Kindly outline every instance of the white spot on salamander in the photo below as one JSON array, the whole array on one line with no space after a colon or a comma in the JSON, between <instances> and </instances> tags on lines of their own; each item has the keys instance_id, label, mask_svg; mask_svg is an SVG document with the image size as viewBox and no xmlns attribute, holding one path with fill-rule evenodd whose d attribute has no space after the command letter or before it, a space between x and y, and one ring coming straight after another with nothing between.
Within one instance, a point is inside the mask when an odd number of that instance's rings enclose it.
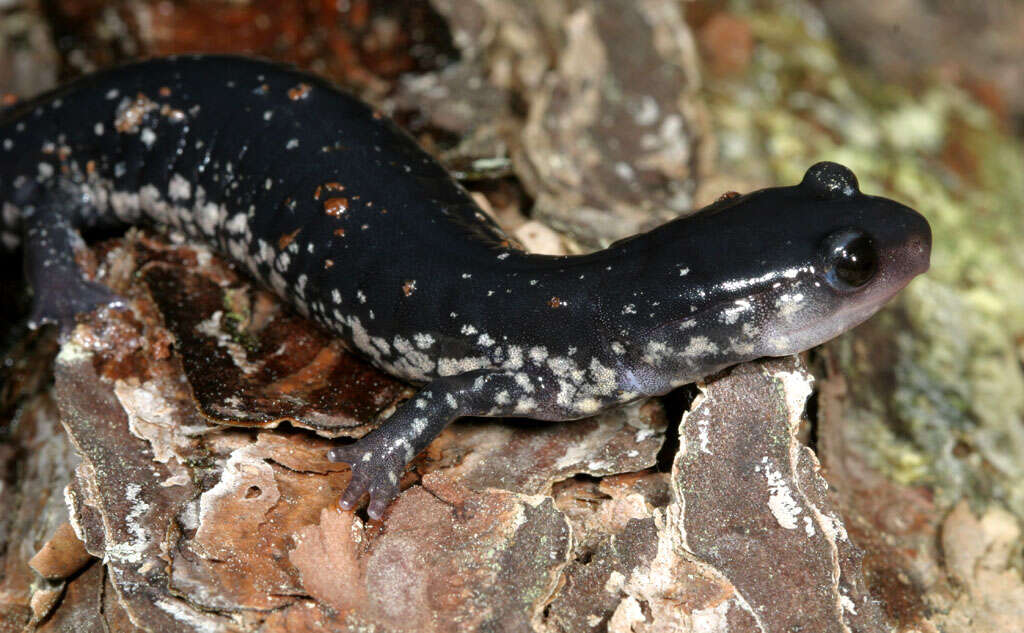
<instances>
[{"instance_id":1,"label":"white spot on salamander","mask_svg":"<svg viewBox=\"0 0 1024 633\"><path fill-rule=\"evenodd\" d=\"M523 390L524 393L531 393L535 390L532 382L527 374L522 372L519 372L514 375L514 380L519 388Z\"/></svg>"},{"instance_id":2,"label":"white spot on salamander","mask_svg":"<svg viewBox=\"0 0 1024 633\"><path fill-rule=\"evenodd\" d=\"M413 337L414 342L417 347L424 350L428 349L436 342L432 335L425 333L415 333Z\"/></svg>"},{"instance_id":3,"label":"white spot on salamander","mask_svg":"<svg viewBox=\"0 0 1024 633\"><path fill-rule=\"evenodd\" d=\"M380 352L386 356L389 356L391 353L391 348L388 342L384 339L380 337L371 337L370 339L372 343ZM418 406L421 401L417 401L417 406Z\"/></svg>"},{"instance_id":4,"label":"white spot on salamander","mask_svg":"<svg viewBox=\"0 0 1024 633\"><path fill-rule=\"evenodd\" d=\"M645 347L645 353L642 359L648 364L654 366L659 366L668 354L668 347L664 342L658 341L649 341Z\"/></svg>"},{"instance_id":5,"label":"white spot on salamander","mask_svg":"<svg viewBox=\"0 0 1024 633\"><path fill-rule=\"evenodd\" d=\"M438 374L442 376L447 376L464 373L489 366L490 362L488 358L484 357L467 357L463 358L442 358L438 360L437 367Z\"/></svg>"},{"instance_id":6,"label":"white spot on salamander","mask_svg":"<svg viewBox=\"0 0 1024 633\"><path fill-rule=\"evenodd\" d=\"M513 370L517 370L521 368L523 364L523 357L522 348L514 345L510 345L507 350L507 357L502 367Z\"/></svg>"},{"instance_id":7,"label":"white spot on salamander","mask_svg":"<svg viewBox=\"0 0 1024 633\"><path fill-rule=\"evenodd\" d=\"M537 406L536 401L532 398L522 398L515 404L514 413L525 414L535 413Z\"/></svg>"},{"instance_id":8,"label":"white spot on salamander","mask_svg":"<svg viewBox=\"0 0 1024 633\"><path fill-rule=\"evenodd\" d=\"M708 338L703 336L697 336L690 339L687 346L682 353L686 356L693 357L709 356L718 352L718 346Z\"/></svg>"},{"instance_id":9,"label":"white spot on salamander","mask_svg":"<svg viewBox=\"0 0 1024 633\"><path fill-rule=\"evenodd\" d=\"M243 213L237 213L228 221L225 227L231 234L241 235L246 232L248 224L248 217Z\"/></svg>"},{"instance_id":10,"label":"white spot on salamander","mask_svg":"<svg viewBox=\"0 0 1024 633\"><path fill-rule=\"evenodd\" d=\"M742 314L751 308L751 304L749 300L743 299L739 299L734 302L734 306L723 309L720 315L719 320L724 323L730 325L736 323Z\"/></svg>"},{"instance_id":11,"label":"white spot on salamander","mask_svg":"<svg viewBox=\"0 0 1024 633\"><path fill-rule=\"evenodd\" d=\"M535 346L530 349L528 353L529 357L534 363L539 364L543 363L548 356L548 350L544 347L539 346Z\"/></svg>"},{"instance_id":12,"label":"white spot on salamander","mask_svg":"<svg viewBox=\"0 0 1024 633\"><path fill-rule=\"evenodd\" d=\"M223 205L219 205L212 202L208 202L197 210L196 217L196 222L204 233L209 236L213 236L218 227L223 225L227 215L227 209Z\"/></svg>"},{"instance_id":13,"label":"white spot on salamander","mask_svg":"<svg viewBox=\"0 0 1024 633\"><path fill-rule=\"evenodd\" d=\"M188 200L191 196L191 184L186 178L175 172L170 181L168 187L168 194L171 200L176 201ZM235 231L241 233L245 226L243 222L242 228ZM244 215L239 214L244 219Z\"/></svg>"}]
</instances>

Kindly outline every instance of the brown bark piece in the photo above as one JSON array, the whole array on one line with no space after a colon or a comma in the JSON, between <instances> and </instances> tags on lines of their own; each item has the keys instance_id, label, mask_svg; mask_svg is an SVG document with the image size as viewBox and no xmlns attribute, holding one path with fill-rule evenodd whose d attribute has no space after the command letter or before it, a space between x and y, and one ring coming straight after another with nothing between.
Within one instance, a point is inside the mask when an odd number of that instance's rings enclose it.
<instances>
[{"instance_id":1,"label":"brown bark piece","mask_svg":"<svg viewBox=\"0 0 1024 633\"><path fill-rule=\"evenodd\" d=\"M103 565L96 561L87 570L68 582L59 607L37 630L38 633L105 633L114 629L104 628L105 619L103 609L103 598L106 581Z\"/></svg>"},{"instance_id":2,"label":"brown bark piece","mask_svg":"<svg viewBox=\"0 0 1024 633\"><path fill-rule=\"evenodd\" d=\"M317 521L322 511L335 503L348 481L348 471L319 474L301 471L302 461L292 462L298 470L281 467L273 461L272 455L283 450L278 440L265 442L261 439L252 444L239 437L241 445L220 456L222 463L216 483L201 495L189 512L194 514L195 527L179 541L172 553L172 588L203 608L233 611L247 609L267 610L281 608L303 593L296 571L288 559L289 552L304 527ZM295 435L290 441L301 448L306 438Z\"/></svg>"},{"instance_id":3,"label":"brown bark piece","mask_svg":"<svg viewBox=\"0 0 1024 633\"><path fill-rule=\"evenodd\" d=\"M311 594L344 614L352 628L373 628L388 631L407 631L530 630L554 590L570 548L569 525L548 499L495 490L475 493L437 475L425 478L423 487L412 488L390 507L380 534L336 510L323 510L319 523L302 530L290 558L301 573L303 584ZM431 493L434 489L459 502L444 501Z\"/></svg>"},{"instance_id":4,"label":"brown bark piece","mask_svg":"<svg viewBox=\"0 0 1024 633\"><path fill-rule=\"evenodd\" d=\"M102 528L102 542L86 542L87 550L104 556L116 596L132 623L154 633L181 631L183 621L215 631L232 630L228 620L200 612L168 592L163 540L177 511L191 495L191 487L180 483L164 486L172 472L154 460L148 444L130 433L128 418L109 384L105 384L96 373L93 365L94 355L74 339L64 346L56 364L56 388L63 425L83 459L79 472L78 496L72 491L72 506L82 504L93 508L92 516L99 518Z\"/></svg>"},{"instance_id":5,"label":"brown bark piece","mask_svg":"<svg viewBox=\"0 0 1024 633\"><path fill-rule=\"evenodd\" d=\"M697 93L700 83L694 39L677 5L658 1L613 0L575 5L559 25L557 64L528 96L530 106L520 152L514 156L518 173L536 200L534 217L559 228L567 229L588 245L604 244L633 234L692 209L695 177L703 167L706 122Z\"/></svg>"},{"instance_id":6,"label":"brown bark piece","mask_svg":"<svg viewBox=\"0 0 1024 633\"><path fill-rule=\"evenodd\" d=\"M682 422L680 448L673 469L673 483L682 518L684 547L730 581L746 609L765 633L790 631L798 629L842 633L886 630L879 610L864 587L860 563L861 552L851 543L837 510L827 496L816 457L795 438L812 379L794 358L788 358L744 364L702 386L702 394Z\"/></svg>"},{"instance_id":7,"label":"brown bark piece","mask_svg":"<svg viewBox=\"0 0 1024 633\"><path fill-rule=\"evenodd\" d=\"M352 513L342 511L336 508L326 508L321 511L319 524L306 526L295 535L296 546L289 554L290 560L302 574L302 586L317 600L339 611L357 610L367 599L359 561L363 529Z\"/></svg>"},{"instance_id":8,"label":"brown bark piece","mask_svg":"<svg viewBox=\"0 0 1024 633\"><path fill-rule=\"evenodd\" d=\"M67 578L90 562L92 557L85 548L81 540L76 536L70 523L65 523L60 525L43 547L29 562L30 566L43 577L52 580Z\"/></svg>"},{"instance_id":9,"label":"brown bark piece","mask_svg":"<svg viewBox=\"0 0 1024 633\"><path fill-rule=\"evenodd\" d=\"M241 426L275 427L284 421L331 436L365 434L370 423L408 392L406 385L376 369L358 357L348 353L323 330L285 308L267 292L240 278L219 260L200 256L189 248L162 248L157 241L139 242L142 275L165 324L178 343L181 362L198 405L205 416L219 423Z\"/></svg>"},{"instance_id":10,"label":"brown bark piece","mask_svg":"<svg viewBox=\"0 0 1024 633\"><path fill-rule=\"evenodd\" d=\"M59 525L68 521L68 512L61 493L71 478L77 458L61 427L57 407L52 394L43 391L34 395L24 394L9 427L0 452L0 570L0 631L8 625L18 632L29 621L34 610L38 615L43 604L43 595L36 598L32 595L40 588L39 577L28 564Z\"/></svg>"}]
</instances>

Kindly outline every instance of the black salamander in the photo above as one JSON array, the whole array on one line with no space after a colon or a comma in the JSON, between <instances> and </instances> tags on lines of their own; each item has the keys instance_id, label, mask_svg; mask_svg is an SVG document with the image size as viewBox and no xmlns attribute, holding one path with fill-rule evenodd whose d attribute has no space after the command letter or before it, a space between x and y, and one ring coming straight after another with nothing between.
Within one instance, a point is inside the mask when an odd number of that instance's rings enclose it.
<instances>
[{"instance_id":1,"label":"black salamander","mask_svg":"<svg viewBox=\"0 0 1024 633\"><path fill-rule=\"evenodd\" d=\"M329 451L330 459L352 465L352 480L339 503L349 509L369 492L369 516L377 518L395 496L403 469L451 420L463 416L502 416L557 420L578 418L689 383L729 365L764 356L789 355L821 343L865 320L929 264L931 230L922 215L894 201L861 193L853 173L836 163L812 165L800 184L729 197L688 216L588 255L557 257L525 253L510 246L505 236L439 164L387 118L321 79L277 65L238 57L194 56L147 61L88 76L0 114L0 242L9 249L23 248L35 300L30 325L57 322L66 334L77 313L120 301L107 287L84 279L71 257L80 229L148 223L201 242L224 254L307 316L328 328L378 367L424 387L369 435Z\"/></svg>"}]
</instances>

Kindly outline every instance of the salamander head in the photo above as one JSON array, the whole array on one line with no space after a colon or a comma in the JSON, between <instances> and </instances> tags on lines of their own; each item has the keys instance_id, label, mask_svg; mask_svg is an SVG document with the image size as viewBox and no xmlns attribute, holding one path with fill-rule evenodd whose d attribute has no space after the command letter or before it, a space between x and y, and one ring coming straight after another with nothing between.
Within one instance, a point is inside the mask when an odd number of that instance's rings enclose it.
<instances>
[{"instance_id":1,"label":"salamander head","mask_svg":"<svg viewBox=\"0 0 1024 633\"><path fill-rule=\"evenodd\" d=\"M650 392L691 381L726 366L764 356L779 356L797 353L824 342L866 320L929 265L931 232L927 222L918 212L889 199L862 194L851 170L834 163L818 163L810 168L799 185L764 190L725 199L693 215L665 225L650 233L646 273L663 280L666 270L679 297L664 303L652 327L632 341L652 377L645 389Z\"/></svg>"},{"instance_id":2,"label":"salamander head","mask_svg":"<svg viewBox=\"0 0 1024 633\"><path fill-rule=\"evenodd\" d=\"M774 244L761 243L760 248L772 265L771 270L749 271L772 277L752 284L745 298L754 308L747 330L758 332L746 342L753 344L755 356L774 356L792 354L818 345L866 320L914 278L928 269L931 244L931 229L922 214L889 199L861 194L854 173L839 164L825 162L812 165L799 185L752 194L749 209L735 209L735 213L757 215L749 219L754 226L776 223L788 236L766 229Z\"/></svg>"}]
</instances>

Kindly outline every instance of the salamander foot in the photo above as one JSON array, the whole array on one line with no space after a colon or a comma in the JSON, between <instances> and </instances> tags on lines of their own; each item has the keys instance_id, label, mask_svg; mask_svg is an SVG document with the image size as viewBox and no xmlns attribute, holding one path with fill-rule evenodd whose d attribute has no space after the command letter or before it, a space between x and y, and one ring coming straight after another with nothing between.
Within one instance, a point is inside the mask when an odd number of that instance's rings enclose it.
<instances>
[{"instance_id":1,"label":"salamander foot","mask_svg":"<svg viewBox=\"0 0 1024 633\"><path fill-rule=\"evenodd\" d=\"M398 483L407 464L429 444L453 419L468 415L505 415L513 412L515 405L509 398L504 406L495 405L499 392L514 393L517 384L514 372L481 369L461 374L437 378L422 389L415 397L401 405L382 425L354 443L332 449L326 455L331 461L348 463L352 468L352 478L339 503L343 509L352 509L366 492L371 496L367 514L374 519L379 519L388 505L399 493Z\"/></svg>"},{"instance_id":2,"label":"salamander foot","mask_svg":"<svg viewBox=\"0 0 1024 633\"><path fill-rule=\"evenodd\" d=\"M340 507L347 510L354 508L365 494L369 493L370 499L367 511L370 518L376 520L380 519L388 505L399 493L398 482L404 471L405 460L374 441L372 434L352 444L335 448L328 451L327 456L330 461L350 464L352 471L352 477L339 502Z\"/></svg>"}]
</instances>

